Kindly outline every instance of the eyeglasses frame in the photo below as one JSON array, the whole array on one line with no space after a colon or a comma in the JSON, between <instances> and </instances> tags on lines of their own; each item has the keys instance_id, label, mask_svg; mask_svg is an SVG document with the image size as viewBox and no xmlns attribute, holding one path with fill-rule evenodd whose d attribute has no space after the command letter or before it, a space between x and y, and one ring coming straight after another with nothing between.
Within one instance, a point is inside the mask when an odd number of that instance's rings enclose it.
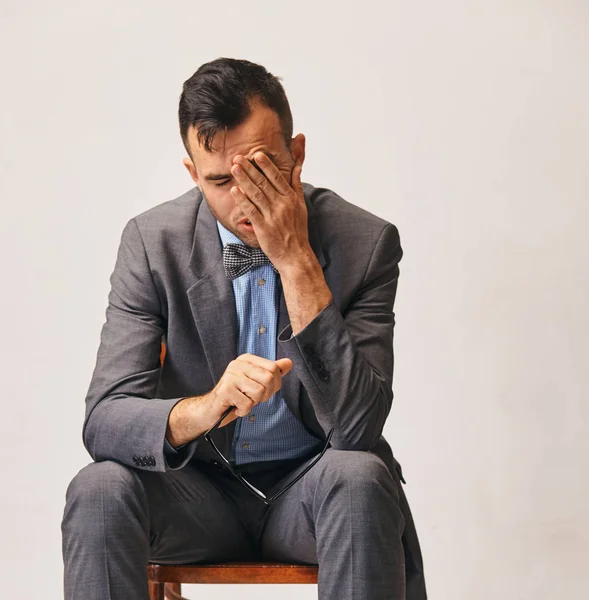
<instances>
[{"instance_id":1,"label":"eyeglasses frame","mask_svg":"<svg viewBox=\"0 0 589 600\"><path fill-rule=\"evenodd\" d=\"M325 445L322 450L305 469L282 489L270 497L268 497L246 480L239 472L235 470L234 465L223 454L216 445L210 435L220 424L236 407L231 406L220 418L208 431L204 433L204 438L211 446L229 470L247 489L268 506L269 506L304 476L322 457L328 448L334 431L333 427L328 434Z\"/></svg>"}]
</instances>

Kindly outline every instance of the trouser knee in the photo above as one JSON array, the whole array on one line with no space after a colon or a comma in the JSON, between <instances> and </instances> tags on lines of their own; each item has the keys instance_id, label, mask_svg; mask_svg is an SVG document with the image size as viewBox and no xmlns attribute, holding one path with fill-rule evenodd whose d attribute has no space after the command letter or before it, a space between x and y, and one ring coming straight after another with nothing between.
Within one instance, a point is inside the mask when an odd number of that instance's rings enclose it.
<instances>
[{"instance_id":1,"label":"trouser knee","mask_svg":"<svg viewBox=\"0 0 589 600\"><path fill-rule=\"evenodd\" d=\"M62 528L65 534L67 527L74 524L77 531L86 532L94 526L103 523L108 520L115 520L128 514L130 508L145 507L145 500L143 488L140 480L132 468L113 461L103 461L90 464L80 470L70 483L66 492L66 502L62 524Z\"/></svg>"},{"instance_id":2,"label":"trouser knee","mask_svg":"<svg viewBox=\"0 0 589 600\"><path fill-rule=\"evenodd\" d=\"M384 462L376 455L367 451L353 451L329 449L322 459L322 472L320 478L322 485L335 486L342 488L351 489L362 495L369 495L384 490L389 491L398 501L398 493L395 482Z\"/></svg>"}]
</instances>

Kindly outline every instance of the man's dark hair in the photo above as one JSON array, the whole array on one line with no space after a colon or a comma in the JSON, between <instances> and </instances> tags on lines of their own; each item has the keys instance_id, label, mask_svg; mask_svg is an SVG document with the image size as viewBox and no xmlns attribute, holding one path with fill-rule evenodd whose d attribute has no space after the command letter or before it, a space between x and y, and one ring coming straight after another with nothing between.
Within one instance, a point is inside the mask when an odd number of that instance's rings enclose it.
<instances>
[{"instance_id":1,"label":"man's dark hair","mask_svg":"<svg viewBox=\"0 0 589 600\"><path fill-rule=\"evenodd\" d=\"M218 58L201 66L189 79L184 82L179 104L179 118L180 132L185 148L190 153L187 138L188 129L192 126L196 127L198 141L208 152L212 151L212 140L219 131L236 127L245 121L250 114L252 101L257 101L276 112L279 118L287 147L290 147L293 130L293 124L291 110L280 78L269 73L263 66L244 60L225 58Z\"/></svg>"}]
</instances>

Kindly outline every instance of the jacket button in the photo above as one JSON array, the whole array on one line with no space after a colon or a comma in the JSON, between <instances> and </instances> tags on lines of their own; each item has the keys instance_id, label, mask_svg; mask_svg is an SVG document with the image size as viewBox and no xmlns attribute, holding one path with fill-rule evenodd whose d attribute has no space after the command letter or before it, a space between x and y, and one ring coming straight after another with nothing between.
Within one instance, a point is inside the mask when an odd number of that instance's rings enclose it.
<instances>
[{"instance_id":1,"label":"jacket button","mask_svg":"<svg viewBox=\"0 0 589 600\"><path fill-rule=\"evenodd\" d=\"M327 371L324 369L323 369L319 371L319 377L324 381L328 380L329 376Z\"/></svg>"}]
</instances>

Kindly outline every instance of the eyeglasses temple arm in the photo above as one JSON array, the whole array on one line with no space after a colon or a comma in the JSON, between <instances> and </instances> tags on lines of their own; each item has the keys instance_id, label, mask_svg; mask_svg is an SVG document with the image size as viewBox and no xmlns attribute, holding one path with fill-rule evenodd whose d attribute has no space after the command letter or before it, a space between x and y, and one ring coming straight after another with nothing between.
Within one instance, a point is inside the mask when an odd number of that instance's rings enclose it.
<instances>
[{"instance_id":1,"label":"eyeglasses temple arm","mask_svg":"<svg viewBox=\"0 0 589 600\"><path fill-rule=\"evenodd\" d=\"M213 430L217 428L224 419L233 411L235 407L231 405L220 418L204 435L205 439L208 439L208 437Z\"/></svg>"}]
</instances>

